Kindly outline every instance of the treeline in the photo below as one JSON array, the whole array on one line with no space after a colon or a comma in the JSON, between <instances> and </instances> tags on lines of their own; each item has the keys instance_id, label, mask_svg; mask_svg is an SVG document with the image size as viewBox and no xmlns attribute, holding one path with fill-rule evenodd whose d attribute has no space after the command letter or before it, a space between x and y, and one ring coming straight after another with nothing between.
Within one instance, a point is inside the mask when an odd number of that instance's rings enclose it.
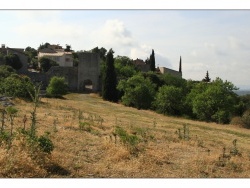
<instances>
[{"instance_id":1,"label":"treeline","mask_svg":"<svg viewBox=\"0 0 250 188\"><path fill-rule=\"evenodd\" d=\"M152 71L150 72L142 72L138 71L132 62L132 60L125 56L121 56L113 57L114 51L110 49L102 63L102 83L103 85L101 95L105 101L120 102L125 105L139 109L149 109L165 115L178 116L209 122L216 122L220 124L228 124L236 117L242 120L241 122L243 127L250 128L250 116L245 114L250 114L250 97L242 96L238 96L235 92L238 88L232 83L228 81L224 81L219 77L211 81L208 72L201 81L186 80L182 78L176 77L169 74L160 74Z\"/></svg>"}]
</instances>

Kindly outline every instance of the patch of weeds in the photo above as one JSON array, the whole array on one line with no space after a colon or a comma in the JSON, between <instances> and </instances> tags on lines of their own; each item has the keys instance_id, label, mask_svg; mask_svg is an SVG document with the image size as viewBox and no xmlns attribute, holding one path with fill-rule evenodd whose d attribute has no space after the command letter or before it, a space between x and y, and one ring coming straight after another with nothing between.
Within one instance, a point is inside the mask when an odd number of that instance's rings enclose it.
<instances>
[{"instance_id":1,"label":"patch of weeds","mask_svg":"<svg viewBox=\"0 0 250 188\"><path fill-rule=\"evenodd\" d=\"M239 173L243 171L242 164L238 164L230 161L229 163L228 161L227 167L234 172L235 172Z\"/></svg>"},{"instance_id":2,"label":"patch of weeds","mask_svg":"<svg viewBox=\"0 0 250 188\"><path fill-rule=\"evenodd\" d=\"M5 131L1 131L0 134L0 146L5 145L7 145L8 144L10 139L11 139L10 133Z\"/></svg>"},{"instance_id":3,"label":"patch of weeds","mask_svg":"<svg viewBox=\"0 0 250 188\"><path fill-rule=\"evenodd\" d=\"M137 145L139 144L140 140L137 136L132 134L128 134L127 131L122 128L123 127L116 126L115 129L114 135L120 136L119 137L120 139L123 144L129 149L131 154L136 154L137 156L139 149L138 151Z\"/></svg>"},{"instance_id":4,"label":"patch of weeds","mask_svg":"<svg viewBox=\"0 0 250 188\"><path fill-rule=\"evenodd\" d=\"M91 126L89 122L79 122L79 129L82 131L91 132Z\"/></svg>"},{"instance_id":5,"label":"patch of weeds","mask_svg":"<svg viewBox=\"0 0 250 188\"><path fill-rule=\"evenodd\" d=\"M190 139L189 134L189 128L188 124L183 124L183 129L179 128L177 131L178 137L179 139L188 140Z\"/></svg>"},{"instance_id":6,"label":"patch of weeds","mask_svg":"<svg viewBox=\"0 0 250 188\"><path fill-rule=\"evenodd\" d=\"M216 163L215 162L216 166L221 167L225 167L228 162L231 158L231 155L226 153L226 147L223 147L222 153L219 157L218 159L219 159Z\"/></svg>"},{"instance_id":7,"label":"patch of weeds","mask_svg":"<svg viewBox=\"0 0 250 188\"><path fill-rule=\"evenodd\" d=\"M43 135L45 136L40 136L37 140L42 151L49 154L53 151L54 147L54 146L52 142L48 137L47 135Z\"/></svg>"},{"instance_id":8,"label":"patch of weeds","mask_svg":"<svg viewBox=\"0 0 250 188\"><path fill-rule=\"evenodd\" d=\"M231 155L234 156L241 156L241 154L238 149L237 146L237 139L234 139L233 142L233 148L230 152Z\"/></svg>"}]
</instances>

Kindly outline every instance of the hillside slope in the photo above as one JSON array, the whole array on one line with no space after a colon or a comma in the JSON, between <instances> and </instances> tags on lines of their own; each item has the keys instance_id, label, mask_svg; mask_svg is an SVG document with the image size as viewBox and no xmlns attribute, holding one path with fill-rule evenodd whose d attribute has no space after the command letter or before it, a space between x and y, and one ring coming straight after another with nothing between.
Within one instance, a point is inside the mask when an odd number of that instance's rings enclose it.
<instances>
[{"instance_id":1,"label":"hillside slope","mask_svg":"<svg viewBox=\"0 0 250 188\"><path fill-rule=\"evenodd\" d=\"M139 110L108 102L93 94L69 94L63 99L54 99L42 98L42 102L37 109L37 134L41 135L47 132L54 145L54 150L45 160L38 162L25 150L21 139L14 141L11 150L6 150L3 144L0 148L0 166L0 177L43 177L52 178L56 177L79 178L168 178L213 178L218 177L229 178L250 177L250 130L234 127L230 125L220 125L213 123L207 123L179 118L164 116L151 111ZM23 116L29 117L33 104L20 100L15 100L15 106L18 110L18 115L15 119L15 129L23 126ZM26 127L30 127L31 121L28 117Z\"/></svg>"}]
</instances>

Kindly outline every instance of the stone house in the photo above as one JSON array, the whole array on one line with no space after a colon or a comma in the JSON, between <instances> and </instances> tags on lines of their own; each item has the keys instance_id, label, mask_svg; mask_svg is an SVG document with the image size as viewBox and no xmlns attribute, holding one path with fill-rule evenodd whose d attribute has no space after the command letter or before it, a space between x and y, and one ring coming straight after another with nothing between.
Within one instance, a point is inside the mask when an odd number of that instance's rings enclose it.
<instances>
[{"instance_id":1,"label":"stone house","mask_svg":"<svg viewBox=\"0 0 250 188\"><path fill-rule=\"evenodd\" d=\"M41 57L46 57L58 63L60 67L73 67L73 59L72 52L65 52L61 45L49 45L48 48L43 49L39 50L38 55L38 66L40 67L39 59L43 58Z\"/></svg>"}]
</instances>

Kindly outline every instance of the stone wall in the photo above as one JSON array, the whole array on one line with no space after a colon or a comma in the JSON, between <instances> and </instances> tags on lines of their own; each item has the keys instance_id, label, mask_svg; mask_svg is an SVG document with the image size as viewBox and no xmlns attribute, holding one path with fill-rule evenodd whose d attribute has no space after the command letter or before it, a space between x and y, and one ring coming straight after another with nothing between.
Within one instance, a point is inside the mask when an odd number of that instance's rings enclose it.
<instances>
[{"instance_id":1,"label":"stone wall","mask_svg":"<svg viewBox=\"0 0 250 188\"><path fill-rule=\"evenodd\" d=\"M78 71L77 67L66 67L54 66L56 67L51 67L47 73L46 72L47 78L47 83L49 83L49 80L54 76L64 77L66 82L68 83L69 89L71 91L77 91L78 89Z\"/></svg>"},{"instance_id":2,"label":"stone wall","mask_svg":"<svg viewBox=\"0 0 250 188\"><path fill-rule=\"evenodd\" d=\"M166 68L167 67L159 67L161 73L164 74L170 74L170 75L182 78L182 73L181 72Z\"/></svg>"}]
</instances>

